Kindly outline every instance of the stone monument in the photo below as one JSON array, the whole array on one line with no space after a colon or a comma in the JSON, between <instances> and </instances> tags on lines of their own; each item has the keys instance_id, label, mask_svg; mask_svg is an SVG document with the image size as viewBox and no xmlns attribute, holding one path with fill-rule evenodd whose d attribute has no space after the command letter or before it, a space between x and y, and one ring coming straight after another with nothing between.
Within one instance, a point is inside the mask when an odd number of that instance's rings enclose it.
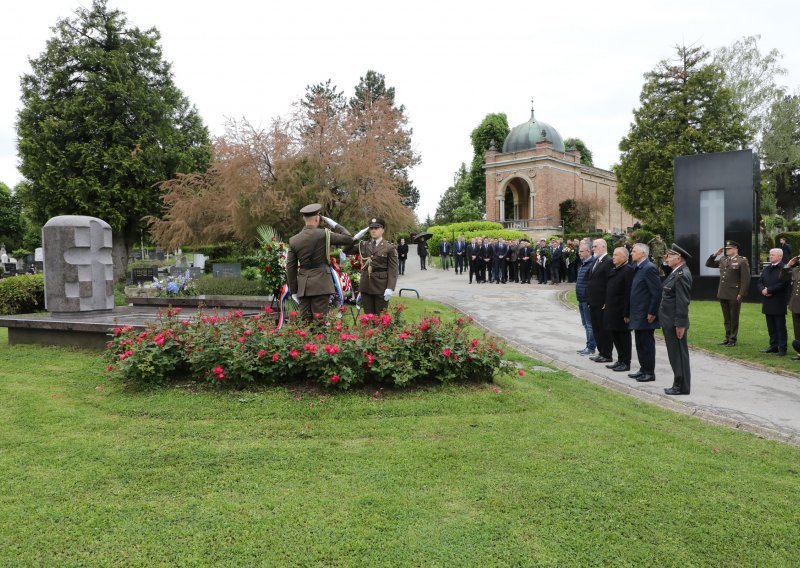
<instances>
[{"instance_id":1,"label":"stone monument","mask_svg":"<svg viewBox=\"0 0 800 568\"><path fill-rule=\"evenodd\" d=\"M112 228L105 221L93 217L66 215L52 218L43 226L42 237L45 278L45 308L51 312L84 312L114 310L112 244Z\"/></svg>"}]
</instances>

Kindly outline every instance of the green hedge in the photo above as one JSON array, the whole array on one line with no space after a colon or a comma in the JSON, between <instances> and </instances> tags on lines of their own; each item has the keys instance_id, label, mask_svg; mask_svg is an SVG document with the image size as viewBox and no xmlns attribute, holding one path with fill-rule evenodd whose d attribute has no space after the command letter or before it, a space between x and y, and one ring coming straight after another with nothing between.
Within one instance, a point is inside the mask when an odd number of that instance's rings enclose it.
<instances>
[{"instance_id":1,"label":"green hedge","mask_svg":"<svg viewBox=\"0 0 800 568\"><path fill-rule=\"evenodd\" d=\"M430 227L428 230L433 236L428 241L430 255L439 256L438 249L443 237L446 237L451 240L463 234L466 243L475 237L503 238L506 240L525 237L526 233L516 230L504 229L501 223L481 221L475 221L471 222L454 223L449 225L435 226Z\"/></svg>"},{"instance_id":2,"label":"green hedge","mask_svg":"<svg viewBox=\"0 0 800 568\"><path fill-rule=\"evenodd\" d=\"M248 296L260 296L265 294L260 280L250 280L242 277L214 278L209 276L205 276L195 281L197 293L201 295L225 295Z\"/></svg>"},{"instance_id":3,"label":"green hedge","mask_svg":"<svg viewBox=\"0 0 800 568\"><path fill-rule=\"evenodd\" d=\"M44 310L44 274L39 274L14 276L0 280L0 315L11 315Z\"/></svg>"}]
</instances>

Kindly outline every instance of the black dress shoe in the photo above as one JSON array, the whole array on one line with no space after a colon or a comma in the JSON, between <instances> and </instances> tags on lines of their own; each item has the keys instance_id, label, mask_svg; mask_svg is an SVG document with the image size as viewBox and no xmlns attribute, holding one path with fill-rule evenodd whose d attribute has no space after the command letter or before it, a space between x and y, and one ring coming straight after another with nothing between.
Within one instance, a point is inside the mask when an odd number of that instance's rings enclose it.
<instances>
[{"instance_id":1,"label":"black dress shoe","mask_svg":"<svg viewBox=\"0 0 800 568\"><path fill-rule=\"evenodd\" d=\"M606 364L606 368L614 370L621 365L623 364L618 361L611 364L607 365Z\"/></svg>"},{"instance_id":2,"label":"black dress shoe","mask_svg":"<svg viewBox=\"0 0 800 568\"><path fill-rule=\"evenodd\" d=\"M610 358L601 355L594 358L594 362L599 363L608 363L614 361Z\"/></svg>"},{"instance_id":3,"label":"black dress shoe","mask_svg":"<svg viewBox=\"0 0 800 568\"><path fill-rule=\"evenodd\" d=\"M766 348L768 349L763 349L759 351L762 353L777 353L779 349L775 348Z\"/></svg>"},{"instance_id":4,"label":"black dress shoe","mask_svg":"<svg viewBox=\"0 0 800 568\"><path fill-rule=\"evenodd\" d=\"M654 374L642 374L642 377L636 379L638 383L639 382L649 382L657 380Z\"/></svg>"},{"instance_id":5,"label":"black dress shoe","mask_svg":"<svg viewBox=\"0 0 800 568\"><path fill-rule=\"evenodd\" d=\"M629 372L628 377L635 379L639 379L645 376L645 373L641 372L643 371L639 371L635 373L630 373Z\"/></svg>"},{"instance_id":6,"label":"black dress shoe","mask_svg":"<svg viewBox=\"0 0 800 568\"><path fill-rule=\"evenodd\" d=\"M675 387L672 387L664 389L665 394L670 395L687 395L690 393L685 393L683 392L679 389Z\"/></svg>"},{"instance_id":7,"label":"black dress shoe","mask_svg":"<svg viewBox=\"0 0 800 568\"><path fill-rule=\"evenodd\" d=\"M736 341L730 341L725 345L728 347L732 347L736 346Z\"/></svg>"},{"instance_id":8,"label":"black dress shoe","mask_svg":"<svg viewBox=\"0 0 800 568\"><path fill-rule=\"evenodd\" d=\"M719 343L718 345L723 346L728 346L730 342L726 339L725 341Z\"/></svg>"},{"instance_id":9,"label":"black dress shoe","mask_svg":"<svg viewBox=\"0 0 800 568\"><path fill-rule=\"evenodd\" d=\"M780 351L776 353L776 355L782 357L787 355L787 352L785 351Z\"/></svg>"},{"instance_id":10,"label":"black dress shoe","mask_svg":"<svg viewBox=\"0 0 800 568\"><path fill-rule=\"evenodd\" d=\"M614 367L612 370L616 372L626 372L630 370L630 365L628 364L624 364L624 363Z\"/></svg>"}]
</instances>

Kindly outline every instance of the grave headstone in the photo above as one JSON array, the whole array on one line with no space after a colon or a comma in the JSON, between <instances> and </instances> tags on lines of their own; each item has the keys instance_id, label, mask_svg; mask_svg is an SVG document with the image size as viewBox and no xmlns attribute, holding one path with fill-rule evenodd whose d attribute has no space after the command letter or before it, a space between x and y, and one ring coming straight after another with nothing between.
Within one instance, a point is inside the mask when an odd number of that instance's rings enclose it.
<instances>
[{"instance_id":1,"label":"grave headstone","mask_svg":"<svg viewBox=\"0 0 800 568\"><path fill-rule=\"evenodd\" d=\"M34 262L43 262L44 258L43 255L43 251L42 247L37 247L34 252Z\"/></svg>"},{"instance_id":2,"label":"grave headstone","mask_svg":"<svg viewBox=\"0 0 800 568\"><path fill-rule=\"evenodd\" d=\"M217 278L232 277L241 277L241 263L213 263L212 267L213 277Z\"/></svg>"},{"instance_id":3,"label":"grave headstone","mask_svg":"<svg viewBox=\"0 0 800 568\"><path fill-rule=\"evenodd\" d=\"M101 310L110 310L114 309L112 243L112 229L106 221L88 216L66 215L51 218L42 229L45 281L45 308L51 312L85 312Z\"/></svg>"},{"instance_id":4,"label":"grave headstone","mask_svg":"<svg viewBox=\"0 0 800 568\"><path fill-rule=\"evenodd\" d=\"M194 253L193 260L193 266L202 270L204 270L205 266L206 258L202 253Z\"/></svg>"},{"instance_id":5,"label":"grave headstone","mask_svg":"<svg viewBox=\"0 0 800 568\"><path fill-rule=\"evenodd\" d=\"M187 269L189 273L189 276L191 280L197 280L203 276L204 274L204 270L203 268L195 267L191 267Z\"/></svg>"},{"instance_id":6,"label":"grave headstone","mask_svg":"<svg viewBox=\"0 0 800 568\"><path fill-rule=\"evenodd\" d=\"M131 280L133 284L137 284L147 282L152 282L155 277L156 279L158 275L158 271L157 267L139 267L131 269Z\"/></svg>"}]
</instances>

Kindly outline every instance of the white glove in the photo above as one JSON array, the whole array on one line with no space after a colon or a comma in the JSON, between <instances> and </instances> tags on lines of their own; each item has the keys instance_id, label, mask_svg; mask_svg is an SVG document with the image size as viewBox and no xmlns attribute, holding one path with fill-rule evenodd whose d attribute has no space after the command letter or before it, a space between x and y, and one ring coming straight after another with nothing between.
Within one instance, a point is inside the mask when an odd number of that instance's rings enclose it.
<instances>
[{"instance_id":1,"label":"white glove","mask_svg":"<svg viewBox=\"0 0 800 568\"><path fill-rule=\"evenodd\" d=\"M336 228L337 224L334 220L325 216L321 216L321 219L332 228Z\"/></svg>"},{"instance_id":2,"label":"white glove","mask_svg":"<svg viewBox=\"0 0 800 568\"><path fill-rule=\"evenodd\" d=\"M394 290L386 288L384 294L384 300L388 302L392 296L393 295L393 291Z\"/></svg>"},{"instance_id":3,"label":"white glove","mask_svg":"<svg viewBox=\"0 0 800 568\"><path fill-rule=\"evenodd\" d=\"M291 297L294 302L298 304L299 304L299 296L298 298L297 294L292 294Z\"/></svg>"},{"instance_id":4,"label":"white glove","mask_svg":"<svg viewBox=\"0 0 800 568\"><path fill-rule=\"evenodd\" d=\"M369 231L369 227L366 227L358 232L353 238L357 240L360 239Z\"/></svg>"}]
</instances>

